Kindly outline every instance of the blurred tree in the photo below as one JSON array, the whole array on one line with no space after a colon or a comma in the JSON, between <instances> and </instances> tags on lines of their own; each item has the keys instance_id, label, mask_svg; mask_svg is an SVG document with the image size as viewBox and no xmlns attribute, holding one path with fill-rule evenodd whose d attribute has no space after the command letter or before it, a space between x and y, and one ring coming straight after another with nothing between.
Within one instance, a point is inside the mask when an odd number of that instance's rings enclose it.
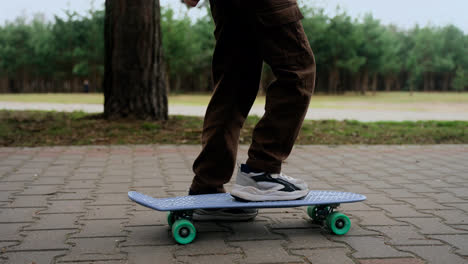
<instances>
[{"instance_id":1,"label":"blurred tree","mask_svg":"<svg viewBox=\"0 0 468 264\"><path fill-rule=\"evenodd\" d=\"M107 118L131 117L141 119L148 119L167 120L168 116L166 82L164 77L160 23L161 19L159 0L106 0L105 31L105 59L104 92L105 99L104 114Z\"/></svg>"}]
</instances>

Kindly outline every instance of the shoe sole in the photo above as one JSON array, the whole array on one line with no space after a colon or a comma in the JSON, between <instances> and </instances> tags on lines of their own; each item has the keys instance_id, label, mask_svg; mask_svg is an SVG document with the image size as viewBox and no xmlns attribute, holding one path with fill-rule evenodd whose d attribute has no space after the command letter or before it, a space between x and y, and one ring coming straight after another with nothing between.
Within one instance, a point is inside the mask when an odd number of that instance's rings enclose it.
<instances>
[{"instance_id":1,"label":"shoe sole","mask_svg":"<svg viewBox=\"0 0 468 264\"><path fill-rule=\"evenodd\" d=\"M241 215L224 213L220 212L212 212L201 209L194 211L192 218L195 221L247 221L252 219L256 217L258 213L252 214L245 214Z\"/></svg>"}]
</instances>

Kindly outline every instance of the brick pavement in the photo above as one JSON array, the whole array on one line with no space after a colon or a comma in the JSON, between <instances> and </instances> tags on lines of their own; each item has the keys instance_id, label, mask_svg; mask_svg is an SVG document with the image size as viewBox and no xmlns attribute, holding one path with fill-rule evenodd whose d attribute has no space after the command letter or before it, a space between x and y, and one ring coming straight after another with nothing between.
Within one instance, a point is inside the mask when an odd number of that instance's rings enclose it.
<instances>
[{"instance_id":1,"label":"brick pavement","mask_svg":"<svg viewBox=\"0 0 468 264\"><path fill-rule=\"evenodd\" d=\"M196 146L114 146L30 148L0 148L0 263L234 263L351 263L376 264L468 263L468 145L439 145L432 146L298 146L284 167L286 173L306 179L312 189L328 189L357 192L367 195L369 199L362 203L343 205L341 210L351 217L353 226L347 235L340 237L331 235L309 221L304 209L274 209L262 210L254 222L244 223L227 222L197 223L199 235L193 244L181 246L174 243L166 223L165 214L150 210L129 201L126 193L130 189L161 197L185 194L191 179L191 164L200 149ZM239 152L239 162L246 159L246 146Z\"/></svg>"}]
</instances>

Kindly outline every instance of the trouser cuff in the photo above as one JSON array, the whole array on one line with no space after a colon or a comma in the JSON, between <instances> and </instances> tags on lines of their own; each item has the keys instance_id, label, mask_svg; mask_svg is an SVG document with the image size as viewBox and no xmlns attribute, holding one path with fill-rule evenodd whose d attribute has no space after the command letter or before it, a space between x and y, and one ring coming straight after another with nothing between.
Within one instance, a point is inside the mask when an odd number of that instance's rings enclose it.
<instances>
[{"instance_id":1,"label":"trouser cuff","mask_svg":"<svg viewBox=\"0 0 468 264\"><path fill-rule=\"evenodd\" d=\"M281 162L268 162L257 160L248 159L246 163L249 167L254 169L257 170L266 172L276 174L281 172Z\"/></svg>"}]
</instances>

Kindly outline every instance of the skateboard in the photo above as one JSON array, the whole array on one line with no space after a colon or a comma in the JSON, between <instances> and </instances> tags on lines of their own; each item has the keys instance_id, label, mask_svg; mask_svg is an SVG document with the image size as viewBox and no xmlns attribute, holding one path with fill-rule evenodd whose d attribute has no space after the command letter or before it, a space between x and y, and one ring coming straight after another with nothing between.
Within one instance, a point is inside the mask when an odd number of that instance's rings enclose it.
<instances>
[{"instance_id":1,"label":"skateboard","mask_svg":"<svg viewBox=\"0 0 468 264\"><path fill-rule=\"evenodd\" d=\"M359 194L347 192L327 191L310 191L307 196L299 200L285 201L245 202L241 202L234 199L229 193L174 197L166 198L155 198L136 192L132 191L127 194L131 200L143 206L159 211L168 211L167 221L172 230L172 234L176 242L180 244L189 244L196 238L196 229L192 221L192 212L196 209L216 209L239 208L253 208L257 209L268 208L289 208L307 206L307 213L314 223L327 227L333 233L337 235L344 235L350 230L351 222L349 218L344 214L336 211L337 207L343 203L352 203L366 200L366 196Z\"/></svg>"}]
</instances>

